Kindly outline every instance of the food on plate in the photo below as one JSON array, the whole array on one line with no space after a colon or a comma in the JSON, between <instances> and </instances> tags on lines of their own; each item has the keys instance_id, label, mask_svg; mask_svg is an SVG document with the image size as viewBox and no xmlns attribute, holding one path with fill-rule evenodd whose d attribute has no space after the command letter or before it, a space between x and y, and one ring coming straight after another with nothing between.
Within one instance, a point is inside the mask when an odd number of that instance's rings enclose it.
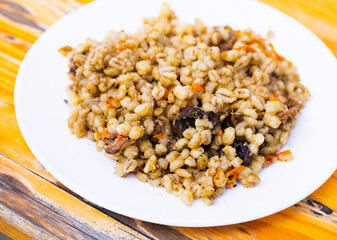
<instances>
[{"instance_id":1,"label":"food on plate","mask_svg":"<svg viewBox=\"0 0 337 240\"><path fill-rule=\"evenodd\" d=\"M308 89L301 84L296 68L293 64L277 53L269 40L263 38L251 30L235 30L227 26L207 27L199 19L192 24L180 23L167 4L163 4L158 17L145 19L143 26L132 35L122 31L109 33L103 42L90 39L74 48L67 46L58 50L69 59L69 71L68 75L73 83L67 87L71 114L68 120L69 130L79 138L87 136L90 140L95 141L98 149L115 161L115 174L124 177L133 172L141 182L147 182L156 187L161 186L168 192L180 197L185 205L191 205L194 199L202 198L206 204L212 204L215 197L240 183L245 187L253 187L261 181L258 175L262 168L277 160L288 161L293 158L289 150L278 153L287 140L301 110L310 96Z\"/></svg>"}]
</instances>

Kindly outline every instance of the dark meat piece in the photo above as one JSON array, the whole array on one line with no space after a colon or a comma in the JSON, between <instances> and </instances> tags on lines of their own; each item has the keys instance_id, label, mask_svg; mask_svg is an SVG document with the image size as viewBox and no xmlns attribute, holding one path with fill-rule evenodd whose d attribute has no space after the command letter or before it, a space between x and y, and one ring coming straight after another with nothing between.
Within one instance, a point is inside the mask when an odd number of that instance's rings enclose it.
<instances>
[{"instance_id":1,"label":"dark meat piece","mask_svg":"<svg viewBox=\"0 0 337 240\"><path fill-rule=\"evenodd\" d=\"M105 137L105 140L112 141L114 141L118 136L118 132L114 132L109 134Z\"/></svg>"},{"instance_id":2,"label":"dark meat piece","mask_svg":"<svg viewBox=\"0 0 337 240\"><path fill-rule=\"evenodd\" d=\"M224 146L222 144L218 150L218 152L219 158L223 156L224 156L224 151L222 149Z\"/></svg>"},{"instance_id":3,"label":"dark meat piece","mask_svg":"<svg viewBox=\"0 0 337 240\"><path fill-rule=\"evenodd\" d=\"M265 112L263 112L259 111L258 114L258 118L256 119L261 120L262 120L265 114Z\"/></svg>"},{"instance_id":4,"label":"dark meat piece","mask_svg":"<svg viewBox=\"0 0 337 240\"><path fill-rule=\"evenodd\" d=\"M205 112L204 114L208 119L208 120L212 122L214 129L219 123L220 125L220 116L217 114L211 111L207 111L209 112Z\"/></svg>"},{"instance_id":5,"label":"dark meat piece","mask_svg":"<svg viewBox=\"0 0 337 240\"><path fill-rule=\"evenodd\" d=\"M69 72L73 74L74 76L76 72L76 70L78 67L75 60L74 61L74 56L73 56L70 61L71 65L69 69Z\"/></svg>"},{"instance_id":6,"label":"dark meat piece","mask_svg":"<svg viewBox=\"0 0 337 240\"><path fill-rule=\"evenodd\" d=\"M161 134L165 134L169 136L173 135L172 134L171 124L169 120L170 119L168 119L164 117L160 116L154 123L155 124L153 133L152 134L152 135Z\"/></svg>"},{"instance_id":7,"label":"dark meat piece","mask_svg":"<svg viewBox=\"0 0 337 240\"><path fill-rule=\"evenodd\" d=\"M174 134L179 137L181 137L184 130L190 127L195 127L195 120L198 119L202 119L205 117L213 124L213 128L214 128L220 124L220 116L217 114L211 111L205 112L199 108L195 107L189 107L191 108L187 108L179 114L177 118L175 119L173 124L174 128Z\"/></svg>"},{"instance_id":8,"label":"dark meat piece","mask_svg":"<svg viewBox=\"0 0 337 240\"><path fill-rule=\"evenodd\" d=\"M113 143L109 146L105 148L105 152L109 154L113 154L118 153L122 151L128 147L129 146L135 143L137 141L124 137L122 138L116 138Z\"/></svg>"},{"instance_id":9,"label":"dark meat piece","mask_svg":"<svg viewBox=\"0 0 337 240\"><path fill-rule=\"evenodd\" d=\"M173 131L176 136L180 137L184 131L186 129L190 127L195 127L195 119L199 119L203 118L204 114L204 111L199 108L193 107L189 108L187 108L179 114L173 123L174 129L174 131Z\"/></svg>"},{"instance_id":10,"label":"dark meat piece","mask_svg":"<svg viewBox=\"0 0 337 240\"><path fill-rule=\"evenodd\" d=\"M249 146L247 142L243 140L235 140L232 146L233 147L236 149L237 156L241 158L243 161L242 165L245 166L249 166L252 159L252 155L250 151Z\"/></svg>"},{"instance_id":11,"label":"dark meat piece","mask_svg":"<svg viewBox=\"0 0 337 240\"><path fill-rule=\"evenodd\" d=\"M270 76L276 78L278 77L276 73L274 72L276 71L273 71Z\"/></svg>"},{"instance_id":12,"label":"dark meat piece","mask_svg":"<svg viewBox=\"0 0 337 240\"><path fill-rule=\"evenodd\" d=\"M69 68L69 72L73 74L74 75L75 75L77 67L76 63L71 67Z\"/></svg>"},{"instance_id":13,"label":"dark meat piece","mask_svg":"<svg viewBox=\"0 0 337 240\"><path fill-rule=\"evenodd\" d=\"M290 107L287 111L281 112L277 114L280 119L282 122L286 122L290 116L291 117L293 118L296 114L298 114L302 106L300 105L302 104L294 104L294 105Z\"/></svg>"},{"instance_id":14,"label":"dark meat piece","mask_svg":"<svg viewBox=\"0 0 337 240\"><path fill-rule=\"evenodd\" d=\"M232 112L232 108L231 110L230 108L226 110L226 112L227 116L222 120L220 124L221 124L221 129L225 129L229 127L232 127L233 125L231 121Z\"/></svg>"},{"instance_id":15,"label":"dark meat piece","mask_svg":"<svg viewBox=\"0 0 337 240\"><path fill-rule=\"evenodd\" d=\"M237 34L235 32L231 31L229 33L229 38L227 40L223 41L221 41L218 45L219 49L220 47L220 52L227 51L227 50L231 50L233 46L237 40Z\"/></svg>"},{"instance_id":16,"label":"dark meat piece","mask_svg":"<svg viewBox=\"0 0 337 240\"><path fill-rule=\"evenodd\" d=\"M75 60L74 61L74 56L72 56L72 58L70 60L71 65L69 69L69 72L74 75L76 74L76 70L78 67Z\"/></svg>"},{"instance_id":17,"label":"dark meat piece","mask_svg":"<svg viewBox=\"0 0 337 240\"><path fill-rule=\"evenodd\" d=\"M234 114L233 117L234 121L237 123L239 123L243 121L244 117L245 116L241 113L236 113L238 114Z\"/></svg>"}]
</instances>

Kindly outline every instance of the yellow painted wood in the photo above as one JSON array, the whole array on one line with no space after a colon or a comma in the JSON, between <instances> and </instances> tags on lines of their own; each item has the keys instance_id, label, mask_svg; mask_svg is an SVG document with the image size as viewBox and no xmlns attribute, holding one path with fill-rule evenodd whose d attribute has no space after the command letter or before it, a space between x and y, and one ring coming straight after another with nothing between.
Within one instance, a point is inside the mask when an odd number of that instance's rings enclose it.
<instances>
[{"instance_id":1,"label":"yellow painted wood","mask_svg":"<svg viewBox=\"0 0 337 240\"><path fill-rule=\"evenodd\" d=\"M5 217L10 221L15 223L17 227L21 228L37 239L50 239L54 237L65 239L82 239L89 238L105 239L110 238L115 239L119 238L128 239L148 239L126 226L112 219L96 209L59 188L7 158L0 156L0 216Z\"/></svg>"},{"instance_id":2,"label":"yellow painted wood","mask_svg":"<svg viewBox=\"0 0 337 240\"><path fill-rule=\"evenodd\" d=\"M337 239L337 225L337 172L321 187L307 198L288 209L264 218L246 223L220 227L204 228L187 228L163 226L144 222L119 215L92 205L84 201L63 186L42 167L31 152L25 142L18 127L15 115L13 99L15 78L24 55L41 33L58 19L70 11L91 0L0 0L0 154L5 154L8 158L0 157L0 187L0 194L7 193L6 197L15 196L18 202L27 203L27 197L34 195L34 206L50 206L50 211L41 212L42 216L53 216L61 222L66 222L73 234L83 234L76 230L91 234L102 234L108 238L134 237L142 239L145 235L155 239ZM322 39L337 57L337 0L262 0L261 1L282 11L298 20ZM15 239L28 239L28 237L39 239L47 238L53 234L66 235L61 225L52 226L47 218L43 220L39 214L32 216L50 226L46 234L29 217L15 213L13 208L21 206L13 205L5 209L0 197L0 230L7 234ZM16 195L8 190L8 186L19 189L24 189L22 194ZM328 214L321 210L324 205L334 211ZM17 214L16 219L11 217L13 213ZM84 228L85 223L91 228ZM56 215L57 211L63 214Z\"/></svg>"}]
</instances>

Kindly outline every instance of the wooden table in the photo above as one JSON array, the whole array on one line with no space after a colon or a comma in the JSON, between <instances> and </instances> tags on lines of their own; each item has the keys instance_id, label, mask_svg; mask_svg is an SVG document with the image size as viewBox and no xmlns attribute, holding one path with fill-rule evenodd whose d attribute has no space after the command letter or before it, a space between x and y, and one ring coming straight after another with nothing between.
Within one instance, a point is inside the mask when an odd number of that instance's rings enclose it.
<instances>
[{"instance_id":1,"label":"wooden table","mask_svg":"<svg viewBox=\"0 0 337 240\"><path fill-rule=\"evenodd\" d=\"M170 227L144 222L123 216L101 208L87 201L74 193L61 184L44 169L30 151L21 134L15 116L13 100L14 83L20 64L29 48L45 29L67 13L89 1L86 0L0 0L0 231L15 239L195 239L337 239L337 178L337 172L321 187L307 198L291 207L276 214L257 220L245 223L220 227L196 228ZM310 29L322 39L337 56L337 0L261 0L298 20ZM333 152L331 157L336 158Z\"/></svg>"}]
</instances>

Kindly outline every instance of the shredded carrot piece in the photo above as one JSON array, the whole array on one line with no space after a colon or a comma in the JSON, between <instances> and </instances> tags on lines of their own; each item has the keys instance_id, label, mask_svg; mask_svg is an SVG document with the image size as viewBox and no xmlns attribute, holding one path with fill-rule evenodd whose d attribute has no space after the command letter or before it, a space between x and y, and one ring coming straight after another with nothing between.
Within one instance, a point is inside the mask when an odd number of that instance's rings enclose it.
<instances>
[{"instance_id":1,"label":"shredded carrot piece","mask_svg":"<svg viewBox=\"0 0 337 240\"><path fill-rule=\"evenodd\" d=\"M223 132L221 128L219 131L219 135L222 136L223 134Z\"/></svg>"},{"instance_id":2,"label":"shredded carrot piece","mask_svg":"<svg viewBox=\"0 0 337 240\"><path fill-rule=\"evenodd\" d=\"M165 90L165 93L163 97L162 96L162 100L164 100L168 99L168 95L173 91L173 87L169 87L171 88Z\"/></svg>"},{"instance_id":3,"label":"shredded carrot piece","mask_svg":"<svg viewBox=\"0 0 337 240\"><path fill-rule=\"evenodd\" d=\"M121 46L117 48L117 50L122 51L127 49L126 46Z\"/></svg>"},{"instance_id":4,"label":"shredded carrot piece","mask_svg":"<svg viewBox=\"0 0 337 240\"><path fill-rule=\"evenodd\" d=\"M281 152L276 155L277 156L277 160L280 161L284 161L284 159L283 159L286 155L291 154L291 151L290 150L286 150L282 152Z\"/></svg>"},{"instance_id":5,"label":"shredded carrot piece","mask_svg":"<svg viewBox=\"0 0 337 240\"><path fill-rule=\"evenodd\" d=\"M220 170L215 174L214 179L218 179L220 176L221 172L222 172L224 171Z\"/></svg>"},{"instance_id":6,"label":"shredded carrot piece","mask_svg":"<svg viewBox=\"0 0 337 240\"><path fill-rule=\"evenodd\" d=\"M102 134L102 139L105 139L108 134L108 129L106 128L104 128Z\"/></svg>"},{"instance_id":7,"label":"shredded carrot piece","mask_svg":"<svg viewBox=\"0 0 337 240\"><path fill-rule=\"evenodd\" d=\"M258 47L266 56L271 57L272 57L272 54L266 49L266 45L262 43L263 44L259 44Z\"/></svg>"},{"instance_id":8,"label":"shredded carrot piece","mask_svg":"<svg viewBox=\"0 0 337 240\"><path fill-rule=\"evenodd\" d=\"M123 136L122 135L118 135L117 137L119 140L123 139Z\"/></svg>"},{"instance_id":9,"label":"shredded carrot piece","mask_svg":"<svg viewBox=\"0 0 337 240\"><path fill-rule=\"evenodd\" d=\"M229 31L233 31L232 30L228 25L227 27L226 25L225 30Z\"/></svg>"},{"instance_id":10,"label":"shredded carrot piece","mask_svg":"<svg viewBox=\"0 0 337 240\"><path fill-rule=\"evenodd\" d=\"M254 38L249 41L249 44L251 44L259 42L266 41L266 39L259 37L258 38Z\"/></svg>"},{"instance_id":11,"label":"shredded carrot piece","mask_svg":"<svg viewBox=\"0 0 337 240\"><path fill-rule=\"evenodd\" d=\"M221 53L221 56L225 58L227 55L228 50L224 51Z\"/></svg>"},{"instance_id":12,"label":"shredded carrot piece","mask_svg":"<svg viewBox=\"0 0 337 240\"><path fill-rule=\"evenodd\" d=\"M237 173L236 171L231 178L232 179L229 179L226 183L226 185L232 188L234 187L234 183L237 179L238 178Z\"/></svg>"},{"instance_id":13,"label":"shredded carrot piece","mask_svg":"<svg viewBox=\"0 0 337 240\"><path fill-rule=\"evenodd\" d=\"M242 32L239 30L235 30L232 32L236 33L238 38L241 38L242 36Z\"/></svg>"},{"instance_id":14,"label":"shredded carrot piece","mask_svg":"<svg viewBox=\"0 0 337 240\"><path fill-rule=\"evenodd\" d=\"M246 168L243 166L238 166L240 167L235 167L235 168L226 173L226 176L227 178L232 175L238 173L238 172L243 170L244 169Z\"/></svg>"},{"instance_id":15,"label":"shredded carrot piece","mask_svg":"<svg viewBox=\"0 0 337 240\"><path fill-rule=\"evenodd\" d=\"M122 51L127 49L131 49L135 47L135 43L126 43L128 44L119 47L116 49Z\"/></svg>"},{"instance_id":16,"label":"shredded carrot piece","mask_svg":"<svg viewBox=\"0 0 337 240\"><path fill-rule=\"evenodd\" d=\"M266 159L269 164L273 163L274 161L273 157L271 156L267 156Z\"/></svg>"},{"instance_id":17,"label":"shredded carrot piece","mask_svg":"<svg viewBox=\"0 0 337 240\"><path fill-rule=\"evenodd\" d=\"M195 105L193 103L189 103L187 106L187 108L193 107Z\"/></svg>"},{"instance_id":18,"label":"shredded carrot piece","mask_svg":"<svg viewBox=\"0 0 337 240\"><path fill-rule=\"evenodd\" d=\"M279 98L279 93L275 93L274 96L277 98Z\"/></svg>"},{"instance_id":19,"label":"shredded carrot piece","mask_svg":"<svg viewBox=\"0 0 337 240\"><path fill-rule=\"evenodd\" d=\"M271 96L270 95L269 100L273 101L277 101L283 103L283 101L276 97L274 97Z\"/></svg>"},{"instance_id":20,"label":"shredded carrot piece","mask_svg":"<svg viewBox=\"0 0 337 240\"><path fill-rule=\"evenodd\" d=\"M274 46L270 43L268 44L274 54L276 58L277 59L281 61L285 61L286 59L282 56L281 56L275 51Z\"/></svg>"},{"instance_id":21,"label":"shredded carrot piece","mask_svg":"<svg viewBox=\"0 0 337 240\"><path fill-rule=\"evenodd\" d=\"M120 106L120 102L118 98L110 98L110 99L106 105L111 108L118 108Z\"/></svg>"},{"instance_id":22,"label":"shredded carrot piece","mask_svg":"<svg viewBox=\"0 0 337 240\"><path fill-rule=\"evenodd\" d=\"M161 139L165 138L164 137L164 135L162 134L158 134L154 135L154 138Z\"/></svg>"},{"instance_id":23,"label":"shredded carrot piece","mask_svg":"<svg viewBox=\"0 0 337 240\"><path fill-rule=\"evenodd\" d=\"M100 132L96 132L96 136L95 140L98 141L101 136Z\"/></svg>"},{"instance_id":24,"label":"shredded carrot piece","mask_svg":"<svg viewBox=\"0 0 337 240\"><path fill-rule=\"evenodd\" d=\"M190 90L194 92L201 91L201 92L204 91L204 87L203 87L199 84L197 84L193 83L190 88Z\"/></svg>"},{"instance_id":25,"label":"shredded carrot piece","mask_svg":"<svg viewBox=\"0 0 337 240\"><path fill-rule=\"evenodd\" d=\"M257 52L256 49L255 49L252 47L248 45L246 45L233 49L238 51L242 50L246 51L248 54L249 52L253 53Z\"/></svg>"}]
</instances>

